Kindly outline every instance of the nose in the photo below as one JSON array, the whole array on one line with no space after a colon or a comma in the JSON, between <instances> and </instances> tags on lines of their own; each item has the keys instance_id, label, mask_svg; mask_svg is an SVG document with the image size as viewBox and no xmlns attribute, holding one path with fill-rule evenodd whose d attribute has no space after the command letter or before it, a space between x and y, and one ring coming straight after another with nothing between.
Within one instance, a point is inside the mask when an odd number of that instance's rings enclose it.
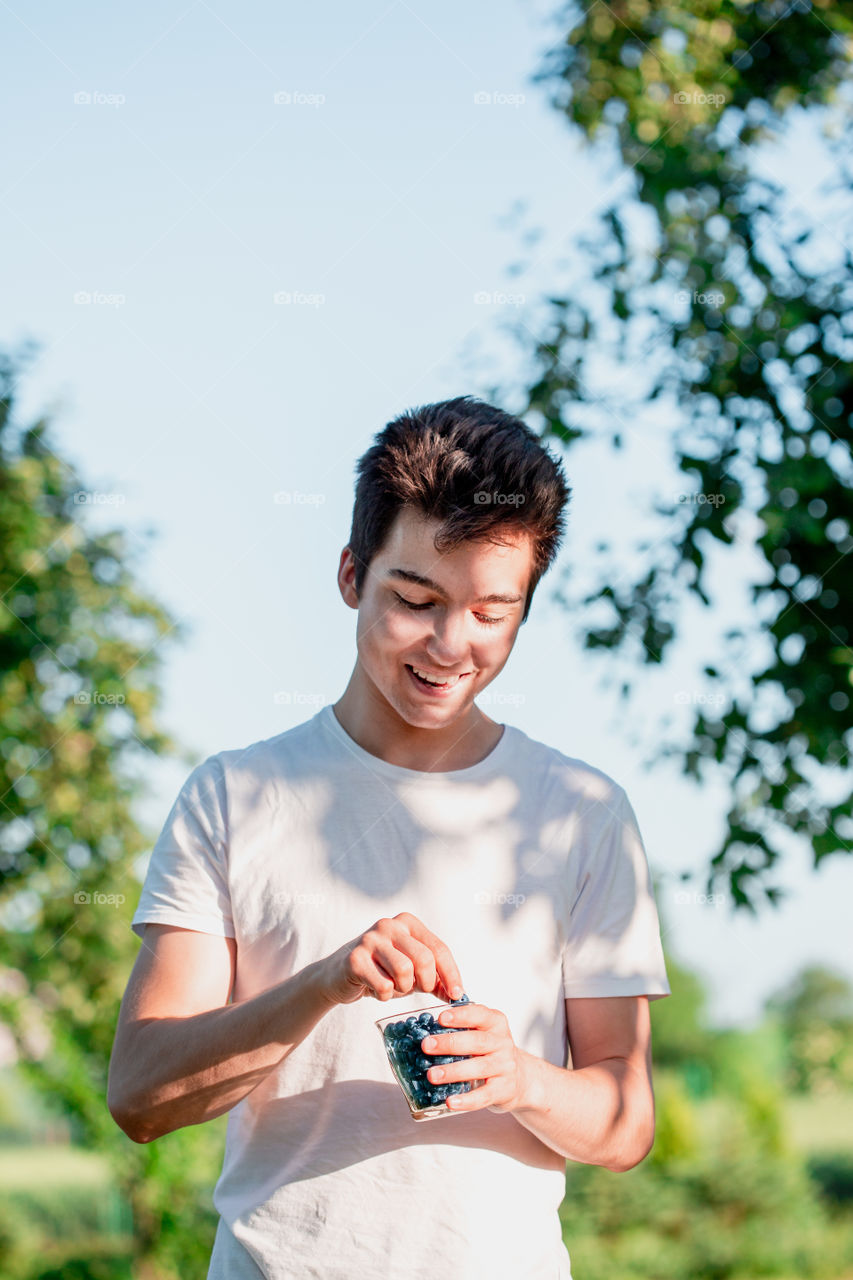
<instances>
[{"instance_id":1,"label":"nose","mask_svg":"<svg viewBox=\"0 0 853 1280\"><path fill-rule=\"evenodd\" d=\"M465 619L462 613L455 614L451 611L445 611L442 616L435 616L433 635L427 642L426 647L432 659L439 665L445 667L455 667L463 665L467 656L468 646L464 636Z\"/></svg>"}]
</instances>

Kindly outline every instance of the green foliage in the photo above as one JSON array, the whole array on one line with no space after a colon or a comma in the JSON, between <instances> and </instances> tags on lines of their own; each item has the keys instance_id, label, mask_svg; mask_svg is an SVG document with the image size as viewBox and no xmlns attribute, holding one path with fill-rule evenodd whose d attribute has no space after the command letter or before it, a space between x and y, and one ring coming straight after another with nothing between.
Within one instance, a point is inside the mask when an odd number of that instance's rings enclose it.
<instances>
[{"instance_id":1,"label":"green foliage","mask_svg":"<svg viewBox=\"0 0 853 1280\"><path fill-rule=\"evenodd\" d=\"M853 347L850 318L851 253L761 173L762 147L780 137L795 109L825 124L826 143L839 157L834 185L824 195L850 191L851 116L839 93L850 88L853 6L848 0L670 3L582 0L564 9L568 37L552 49L536 79L552 89L552 103L596 150L617 194L581 247L593 268L590 283L550 289L548 320L532 345L533 367L522 410L540 416L545 434L571 445L594 431L618 449L664 403L678 418L670 440L673 473L684 493L659 495L657 537L596 565L597 585L579 600L563 595L588 648L626 651L637 667L663 661L687 597L712 605L705 579L709 560L723 565L731 547L750 547L758 557L751 614L725 636L725 652L704 667L719 714L698 703L688 737L655 746L655 757L674 756L695 780L723 772L733 796L722 843L709 864L706 889L726 882L736 908L752 910L783 895L769 879L792 831L809 841L815 861L851 848L853 813L849 761L853 612ZM608 386L596 374L605 353L621 364ZM834 801L818 784L844 767ZM528 324L518 336L531 349Z\"/></svg>"},{"instance_id":2,"label":"green foliage","mask_svg":"<svg viewBox=\"0 0 853 1280\"><path fill-rule=\"evenodd\" d=\"M846 1207L848 1211L853 1207L853 1155L848 1152L813 1156L807 1160L808 1171L813 1181L819 1186L821 1195L825 1202L833 1207Z\"/></svg>"},{"instance_id":3,"label":"green foliage","mask_svg":"<svg viewBox=\"0 0 853 1280\"><path fill-rule=\"evenodd\" d=\"M671 992L670 998L650 1002L650 1012L654 1061L660 1067L680 1067L692 1062L707 1061L711 1040L711 1034L706 1024L706 994L702 978L681 964L666 951L665 959Z\"/></svg>"},{"instance_id":4,"label":"green foliage","mask_svg":"<svg viewBox=\"0 0 853 1280\"><path fill-rule=\"evenodd\" d=\"M755 1081L766 1081L778 1088L783 1084L787 1048L784 1035L775 1023L765 1021L761 1026L748 1030L712 1027L708 1025L706 988L700 975L679 963L668 951L664 952L672 995L668 1000L650 1002L653 1059L657 1079L660 1072L676 1073L688 1096L694 1100L721 1093L740 1096Z\"/></svg>"},{"instance_id":5,"label":"green foliage","mask_svg":"<svg viewBox=\"0 0 853 1280\"><path fill-rule=\"evenodd\" d=\"M802 970L789 985L769 998L766 1004L767 1013L778 1021L786 1046L786 1081L791 1088L803 1092L853 1087L853 985L841 974L820 966L809 966Z\"/></svg>"},{"instance_id":6,"label":"green foliage","mask_svg":"<svg viewBox=\"0 0 853 1280\"><path fill-rule=\"evenodd\" d=\"M197 1275L212 1243L210 1185L199 1187L201 1165L208 1185L218 1170L212 1162L221 1155L221 1131L186 1130L151 1146L136 1146L119 1131L106 1107L107 1073L120 1000L139 945L129 926L139 889L132 865L150 843L133 818L131 803L141 793L137 760L175 751L174 743L156 724L160 700L158 681L164 641L182 635L174 621L138 587L125 535L115 528L96 534L87 528L86 486L54 449L45 419L25 428L14 421L14 394L25 360L0 353L0 846L0 1019L15 1037L21 1076L51 1107L71 1118L76 1140L110 1159L116 1186L133 1211L135 1257L163 1262L162 1275ZM26 1243L9 1241L9 1249L21 1252Z\"/></svg>"},{"instance_id":7,"label":"green foliage","mask_svg":"<svg viewBox=\"0 0 853 1280\"><path fill-rule=\"evenodd\" d=\"M771 1082L777 1089L783 1086L786 1048L785 1039L776 1025L764 1021L760 1026L747 1030L731 1028L714 1029L710 1032L708 1052L714 1092L738 1096L755 1080Z\"/></svg>"},{"instance_id":8,"label":"green foliage","mask_svg":"<svg viewBox=\"0 0 853 1280\"><path fill-rule=\"evenodd\" d=\"M665 1165L675 1160L696 1154L699 1144L699 1136L696 1117L687 1090L679 1077L660 1072L655 1081L655 1142L648 1158L654 1164Z\"/></svg>"},{"instance_id":9,"label":"green foliage","mask_svg":"<svg viewBox=\"0 0 853 1280\"><path fill-rule=\"evenodd\" d=\"M560 1214L575 1274L589 1280L607 1280L614 1275L632 1280L753 1280L757 1276L836 1280L842 1268L853 1264L853 1228L843 1223L834 1229L802 1164L795 1157L775 1155L759 1132L733 1118L716 1140L703 1143L692 1153L660 1160L649 1159L626 1173L616 1174L595 1166L568 1165L566 1196Z\"/></svg>"}]
</instances>

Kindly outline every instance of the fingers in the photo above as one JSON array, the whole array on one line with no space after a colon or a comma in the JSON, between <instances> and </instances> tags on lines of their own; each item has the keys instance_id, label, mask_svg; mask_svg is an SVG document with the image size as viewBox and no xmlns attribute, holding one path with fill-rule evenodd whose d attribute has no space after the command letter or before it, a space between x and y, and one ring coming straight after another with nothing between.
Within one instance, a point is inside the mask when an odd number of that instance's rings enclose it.
<instances>
[{"instance_id":1,"label":"fingers","mask_svg":"<svg viewBox=\"0 0 853 1280\"><path fill-rule=\"evenodd\" d=\"M385 927L382 920L372 929L367 931L353 950L350 959L350 968L354 976L381 1000L408 994L415 988L431 992L436 985L436 972L433 957L428 947L414 939L404 931Z\"/></svg>"},{"instance_id":2,"label":"fingers","mask_svg":"<svg viewBox=\"0 0 853 1280\"><path fill-rule=\"evenodd\" d=\"M408 994L415 988L431 993L436 983L436 969L433 957L428 947L404 932L391 936L371 930L364 940L369 938L374 962L379 964L392 980L392 994Z\"/></svg>"},{"instance_id":3,"label":"fingers","mask_svg":"<svg viewBox=\"0 0 853 1280\"><path fill-rule=\"evenodd\" d=\"M377 962L371 949L363 940L353 948L349 958L349 968L351 976L379 1000L388 1000L396 994L394 981L385 968Z\"/></svg>"},{"instance_id":4,"label":"fingers","mask_svg":"<svg viewBox=\"0 0 853 1280\"><path fill-rule=\"evenodd\" d=\"M446 994L447 999L456 998L450 992L462 991L461 978L449 948L417 918L408 913L401 913L393 918L381 918L361 937L350 956L350 971L353 978L371 991L378 999L385 1000L410 993L416 989L429 993Z\"/></svg>"},{"instance_id":5,"label":"fingers","mask_svg":"<svg viewBox=\"0 0 853 1280\"><path fill-rule=\"evenodd\" d=\"M404 911L393 918L406 927L411 937L428 948L434 960L437 975L447 996L452 999L462 994L464 989L459 970L448 946L431 931L416 916ZM435 989L435 980L431 986L422 988L431 992Z\"/></svg>"}]
</instances>

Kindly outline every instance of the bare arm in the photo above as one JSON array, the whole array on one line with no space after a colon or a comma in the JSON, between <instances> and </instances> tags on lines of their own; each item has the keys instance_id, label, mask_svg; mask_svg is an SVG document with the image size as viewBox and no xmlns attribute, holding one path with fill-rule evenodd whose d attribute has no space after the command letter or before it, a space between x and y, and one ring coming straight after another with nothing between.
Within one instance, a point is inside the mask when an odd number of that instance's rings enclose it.
<instances>
[{"instance_id":1,"label":"bare arm","mask_svg":"<svg viewBox=\"0 0 853 1280\"><path fill-rule=\"evenodd\" d=\"M527 1090L524 1104L514 1112L516 1119L558 1153L575 1162L601 1165L615 1172L624 1172L641 1162L653 1146L655 1125L649 1004L647 996L565 999L573 1069L564 1069L531 1054L523 1054Z\"/></svg>"},{"instance_id":2,"label":"bare arm","mask_svg":"<svg viewBox=\"0 0 853 1280\"><path fill-rule=\"evenodd\" d=\"M369 995L382 1001L418 990L443 994L462 989L459 973L448 948L415 917L405 911L392 918L382 918L360 937L252 998L228 1005L238 961L236 940L160 924L148 924L122 1003L110 1064L107 1101L110 1113L124 1132L136 1142L145 1143L185 1126L216 1118L236 1105L302 1042L329 1009Z\"/></svg>"},{"instance_id":3,"label":"bare arm","mask_svg":"<svg viewBox=\"0 0 853 1280\"><path fill-rule=\"evenodd\" d=\"M149 924L122 1003L110 1064L107 1101L112 1116L133 1141L145 1143L179 1128L212 1119L231 1109L303 1040L333 1003L319 981L319 965L311 965L249 1000L226 1005L232 988L236 961L236 940L158 924Z\"/></svg>"}]
</instances>

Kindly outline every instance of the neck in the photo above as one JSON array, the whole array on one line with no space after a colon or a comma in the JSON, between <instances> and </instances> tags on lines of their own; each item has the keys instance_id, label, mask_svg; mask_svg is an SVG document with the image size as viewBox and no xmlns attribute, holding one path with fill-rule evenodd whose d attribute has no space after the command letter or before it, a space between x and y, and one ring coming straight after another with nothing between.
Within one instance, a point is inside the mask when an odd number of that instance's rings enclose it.
<instances>
[{"instance_id":1,"label":"neck","mask_svg":"<svg viewBox=\"0 0 853 1280\"><path fill-rule=\"evenodd\" d=\"M504 727L489 718L473 703L455 720L433 727L421 727L407 722L371 682L363 678L357 663L341 699L333 705L333 711L344 730L363 749L392 765L424 772L449 772L472 767L490 754L502 736Z\"/></svg>"}]
</instances>

